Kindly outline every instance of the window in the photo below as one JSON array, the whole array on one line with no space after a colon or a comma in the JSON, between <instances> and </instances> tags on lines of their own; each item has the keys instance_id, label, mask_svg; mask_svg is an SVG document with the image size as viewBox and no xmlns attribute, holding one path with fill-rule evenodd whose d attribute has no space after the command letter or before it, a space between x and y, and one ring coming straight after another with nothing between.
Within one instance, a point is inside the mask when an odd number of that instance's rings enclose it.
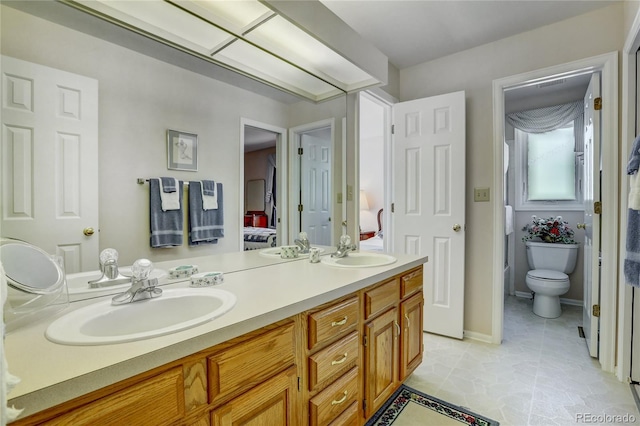
<instances>
[{"instance_id":1,"label":"window","mask_svg":"<svg viewBox=\"0 0 640 426\"><path fill-rule=\"evenodd\" d=\"M573 122L562 128L544 133L527 133L518 129L515 130L516 164L516 208L522 210L583 210L581 188L582 165L576 157L574 150L575 144Z\"/></svg>"}]
</instances>

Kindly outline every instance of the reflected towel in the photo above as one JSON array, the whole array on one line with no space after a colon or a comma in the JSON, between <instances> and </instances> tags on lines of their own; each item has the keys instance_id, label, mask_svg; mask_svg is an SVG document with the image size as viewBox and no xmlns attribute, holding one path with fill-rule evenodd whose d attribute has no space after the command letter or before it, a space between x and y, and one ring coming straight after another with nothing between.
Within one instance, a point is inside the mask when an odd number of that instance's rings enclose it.
<instances>
[{"instance_id":1,"label":"reflected towel","mask_svg":"<svg viewBox=\"0 0 640 426\"><path fill-rule=\"evenodd\" d=\"M514 217L513 210L512 206L508 205L505 205L505 235L509 235L514 232Z\"/></svg>"},{"instance_id":2,"label":"reflected towel","mask_svg":"<svg viewBox=\"0 0 640 426\"><path fill-rule=\"evenodd\" d=\"M202 188L202 206L203 210L207 210L218 209L218 203L217 186L215 181L209 180L203 180L201 188Z\"/></svg>"},{"instance_id":3,"label":"reflected towel","mask_svg":"<svg viewBox=\"0 0 640 426\"><path fill-rule=\"evenodd\" d=\"M169 193L176 192L177 188L176 189L177 181L175 178L169 177L161 177L161 182L162 188L164 193Z\"/></svg>"},{"instance_id":4,"label":"reflected towel","mask_svg":"<svg viewBox=\"0 0 640 426\"><path fill-rule=\"evenodd\" d=\"M150 206L150 232L151 230L150 243L151 247L156 248L179 246L183 244L183 213L182 209L165 211L162 207L160 183L160 179L149 179ZM178 204L181 205L182 199L182 182L178 181L177 188Z\"/></svg>"},{"instance_id":5,"label":"reflected towel","mask_svg":"<svg viewBox=\"0 0 640 426\"><path fill-rule=\"evenodd\" d=\"M219 238L224 237L223 198L223 185L217 182L216 187L218 209L203 210L202 186L200 181L189 181L189 245L192 246L204 244L216 244Z\"/></svg>"},{"instance_id":6,"label":"reflected towel","mask_svg":"<svg viewBox=\"0 0 640 426\"><path fill-rule=\"evenodd\" d=\"M181 210L181 204L182 192L177 190L172 192L165 192L163 185L163 180L159 178L159 189L158 189L160 197L162 210L164 211ZM173 185L169 186L174 188L178 188L178 183L177 179L173 178L166 178L174 181Z\"/></svg>"}]
</instances>

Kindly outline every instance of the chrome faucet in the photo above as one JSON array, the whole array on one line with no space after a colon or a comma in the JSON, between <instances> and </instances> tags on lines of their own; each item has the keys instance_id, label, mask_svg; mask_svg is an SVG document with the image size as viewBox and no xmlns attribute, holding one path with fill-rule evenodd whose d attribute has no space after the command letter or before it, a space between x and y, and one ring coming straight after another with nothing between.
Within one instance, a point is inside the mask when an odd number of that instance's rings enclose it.
<instances>
[{"instance_id":1,"label":"chrome faucet","mask_svg":"<svg viewBox=\"0 0 640 426\"><path fill-rule=\"evenodd\" d=\"M299 238L294 240L294 243L298 246L300 250L298 251L302 254L308 254L310 249L310 241L308 240L307 233L305 232L300 232L299 234Z\"/></svg>"},{"instance_id":2,"label":"chrome faucet","mask_svg":"<svg viewBox=\"0 0 640 426\"><path fill-rule=\"evenodd\" d=\"M131 279L132 284L130 288L123 293L117 295L112 298L112 305L119 305L158 297L162 295L162 289L157 288L158 282L157 278L149 278L149 274L153 268L152 262L147 259L139 259L134 262L132 269L133 276Z\"/></svg>"},{"instance_id":3,"label":"chrome faucet","mask_svg":"<svg viewBox=\"0 0 640 426\"><path fill-rule=\"evenodd\" d=\"M331 256L332 257L342 258L347 256L349 252L354 251L358 248L355 244L351 244L351 239L349 235L341 235L339 244L338 244L336 252L332 253Z\"/></svg>"},{"instance_id":4,"label":"chrome faucet","mask_svg":"<svg viewBox=\"0 0 640 426\"><path fill-rule=\"evenodd\" d=\"M106 287L126 283L131 281L131 277L120 274L117 263L118 257L118 253L115 249L107 248L102 251L99 258L102 275L100 278L87 282L90 288Z\"/></svg>"}]
</instances>

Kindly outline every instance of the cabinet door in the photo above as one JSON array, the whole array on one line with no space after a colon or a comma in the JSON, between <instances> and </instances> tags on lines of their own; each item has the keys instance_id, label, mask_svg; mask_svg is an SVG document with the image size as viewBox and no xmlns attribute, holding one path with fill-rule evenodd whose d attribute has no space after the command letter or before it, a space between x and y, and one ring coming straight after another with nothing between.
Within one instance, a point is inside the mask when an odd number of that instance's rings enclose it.
<instances>
[{"instance_id":1,"label":"cabinet door","mask_svg":"<svg viewBox=\"0 0 640 426\"><path fill-rule=\"evenodd\" d=\"M297 376L295 367L291 367L263 383L255 387L212 412L212 426L229 426L237 424L268 425L296 425L298 421L296 408L300 402L296 400L297 390Z\"/></svg>"},{"instance_id":2,"label":"cabinet door","mask_svg":"<svg viewBox=\"0 0 640 426\"><path fill-rule=\"evenodd\" d=\"M399 346L397 338L400 327L398 323L398 309L394 307L388 311L365 325L365 372L364 376L365 382L365 397L366 401L365 416L369 417L390 397L397 387L398 379L398 369L399 361L398 354Z\"/></svg>"},{"instance_id":3,"label":"cabinet door","mask_svg":"<svg viewBox=\"0 0 640 426\"><path fill-rule=\"evenodd\" d=\"M400 381L404 381L422 361L423 355L423 309L424 301L422 292L420 292L401 303L400 310L402 328L400 354Z\"/></svg>"}]
</instances>

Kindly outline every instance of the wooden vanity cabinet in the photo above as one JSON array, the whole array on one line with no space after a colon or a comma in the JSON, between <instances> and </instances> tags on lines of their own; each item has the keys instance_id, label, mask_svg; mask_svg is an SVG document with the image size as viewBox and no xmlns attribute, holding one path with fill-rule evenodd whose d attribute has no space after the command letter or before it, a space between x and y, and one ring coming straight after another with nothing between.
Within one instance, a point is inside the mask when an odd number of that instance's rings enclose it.
<instances>
[{"instance_id":1,"label":"wooden vanity cabinet","mask_svg":"<svg viewBox=\"0 0 640 426\"><path fill-rule=\"evenodd\" d=\"M421 362L423 357L423 305L422 282L423 276L422 267L418 267L392 279L361 291L364 307L363 313L364 379L363 387L364 397L363 403L365 420L371 417Z\"/></svg>"},{"instance_id":2,"label":"wooden vanity cabinet","mask_svg":"<svg viewBox=\"0 0 640 426\"><path fill-rule=\"evenodd\" d=\"M301 314L302 328L302 338L307 344L302 355L301 365L303 381L302 398L307 402L304 406L305 423L312 426L334 424L338 425L349 424L359 425L362 417L360 409L360 375L361 341L359 328L360 324L360 300L357 294L353 294Z\"/></svg>"},{"instance_id":3,"label":"wooden vanity cabinet","mask_svg":"<svg viewBox=\"0 0 640 426\"><path fill-rule=\"evenodd\" d=\"M152 425L217 426L236 424L362 426L393 393L410 373L421 363L423 355L422 324L423 319L422 270L420 266L384 281L315 308L88 394L17 421L12 426L40 424L107 425L139 424Z\"/></svg>"}]
</instances>

